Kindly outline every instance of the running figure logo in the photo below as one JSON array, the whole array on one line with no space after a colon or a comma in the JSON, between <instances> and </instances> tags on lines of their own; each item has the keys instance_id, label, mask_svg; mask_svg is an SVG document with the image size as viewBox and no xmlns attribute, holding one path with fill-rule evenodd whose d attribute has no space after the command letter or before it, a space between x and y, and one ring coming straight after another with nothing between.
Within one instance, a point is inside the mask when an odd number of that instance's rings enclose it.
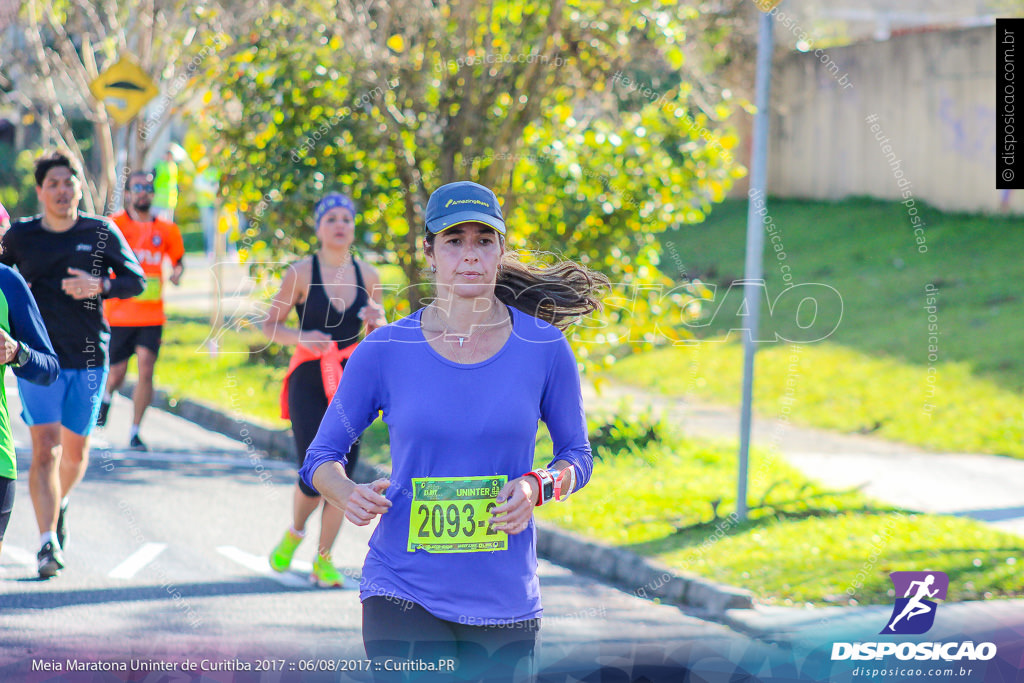
<instances>
[{"instance_id":1,"label":"running figure logo","mask_svg":"<svg viewBox=\"0 0 1024 683\"><path fill-rule=\"evenodd\" d=\"M889 574L897 596L893 611L887 626L879 633L908 635L923 634L933 626L937 605L930 599L946 599L949 581L945 573L937 571L927 572L900 571Z\"/></svg>"}]
</instances>

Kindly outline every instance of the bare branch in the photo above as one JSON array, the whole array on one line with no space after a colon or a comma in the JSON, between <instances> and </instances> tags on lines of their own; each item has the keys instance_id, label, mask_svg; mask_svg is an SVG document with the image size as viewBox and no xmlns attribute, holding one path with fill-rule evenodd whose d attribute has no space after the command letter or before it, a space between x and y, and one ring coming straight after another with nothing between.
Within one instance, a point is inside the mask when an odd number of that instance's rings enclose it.
<instances>
[{"instance_id":1,"label":"bare branch","mask_svg":"<svg viewBox=\"0 0 1024 683\"><path fill-rule=\"evenodd\" d=\"M61 58L63 68L62 73L70 77L74 77L78 93L88 92L88 86L92 79L87 72L74 46L63 25L55 15L51 6L45 14L50 28L56 36L56 46ZM83 44L83 52L86 52L85 47Z\"/></svg>"}]
</instances>

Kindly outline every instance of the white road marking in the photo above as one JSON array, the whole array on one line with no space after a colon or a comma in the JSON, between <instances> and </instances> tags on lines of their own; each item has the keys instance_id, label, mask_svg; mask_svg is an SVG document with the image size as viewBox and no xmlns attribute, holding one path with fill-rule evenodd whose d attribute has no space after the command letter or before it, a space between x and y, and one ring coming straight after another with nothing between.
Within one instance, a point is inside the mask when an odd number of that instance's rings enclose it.
<instances>
[{"instance_id":1,"label":"white road marking","mask_svg":"<svg viewBox=\"0 0 1024 683\"><path fill-rule=\"evenodd\" d=\"M286 586L296 588L309 588L312 584L304 577L297 576L290 572L278 573L271 569L265 556L256 556L232 546L222 546L217 548L217 551L226 557L248 569L261 575L274 580ZM304 573L308 573L312 568L310 563L299 561L293 561L292 567Z\"/></svg>"},{"instance_id":2,"label":"white road marking","mask_svg":"<svg viewBox=\"0 0 1024 683\"><path fill-rule=\"evenodd\" d=\"M129 579L133 577L142 569L159 555L167 546L163 543L146 542L136 551L111 571L108 575L110 578L123 579Z\"/></svg>"}]
</instances>

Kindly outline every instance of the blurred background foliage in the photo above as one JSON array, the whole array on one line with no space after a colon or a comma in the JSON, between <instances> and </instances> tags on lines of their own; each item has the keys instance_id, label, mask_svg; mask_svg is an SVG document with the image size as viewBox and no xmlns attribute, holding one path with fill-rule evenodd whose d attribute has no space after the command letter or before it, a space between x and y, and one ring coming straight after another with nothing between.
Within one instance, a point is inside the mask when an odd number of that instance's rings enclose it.
<instances>
[{"instance_id":1,"label":"blurred background foliage","mask_svg":"<svg viewBox=\"0 0 1024 683\"><path fill-rule=\"evenodd\" d=\"M527 258L578 260L608 275L614 285L604 312L572 333L587 362L607 362L610 348L624 342L645 346L682 327L662 324L669 306L683 311L690 298L681 289L666 297L683 265L663 262L656 235L675 225L699 222L745 172L732 158L738 138L726 122L741 102L728 91L708 85L708 71L724 61L718 48L728 30L715 14L656 2L452 3L370 2L359 15L348 3L301 0L254 15L247 31L202 39L227 45L204 60L203 105L194 111L195 133L185 146L194 159L208 157L222 172L222 194L240 205L250 222L241 242L243 256L255 262L281 262L315 249L312 210L318 198L331 189L350 193L360 207L358 248L364 255L401 269L385 278L394 287L388 302L392 317L412 311L430 290L422 287L422 213L431 190L447 182L466 178L492 187L503 201L511 249L524 251Z\"/></svg>"}]
</instances>

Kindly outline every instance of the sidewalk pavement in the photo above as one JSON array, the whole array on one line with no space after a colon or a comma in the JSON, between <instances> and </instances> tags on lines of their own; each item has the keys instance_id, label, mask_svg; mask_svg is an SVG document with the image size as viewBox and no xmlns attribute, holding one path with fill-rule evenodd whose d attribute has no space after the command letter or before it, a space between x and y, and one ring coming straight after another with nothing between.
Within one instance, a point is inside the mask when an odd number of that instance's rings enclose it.
<instances>
[{"instance_id":1,"label":"sidewalk pavement","mask_svg":"<svg viewBox=\"0 0 1024 683\"><path fill-rule=\"evenodd\" d=\"M190 254L184 257L185 271L179 286L164 286L164 302L169 310L208 315L218 306L222 314L228 316L255 314L266 308L259 303L262 293L259 284L249 274L250 265L227 260L215 264L203 254Z\"/></svg>"},{"instance_id":2,"label":"sidewalk pavement","mask_svg":"<svg viewBox=\"0 0 1024 683\"><path fill-rule=\"evenodd\" d=\"M914 511L970 517L1005 531L1024 536L1024 460L987 454L938 453L874 437L851 435L791 425L755 415L752 432L752 445L774 450L806 475L830 487L843 490L861 486L865 494L883 502ZM676 399L615 383L604 384L599 395L591 384L584 384L584 400L590 411L594 407L615 408L624 400L637 408L649 405L662 412L686 433L696 436L739 440L739 410L732 408L705 404L690 398Z\"/></svg>"}]
</instances>

